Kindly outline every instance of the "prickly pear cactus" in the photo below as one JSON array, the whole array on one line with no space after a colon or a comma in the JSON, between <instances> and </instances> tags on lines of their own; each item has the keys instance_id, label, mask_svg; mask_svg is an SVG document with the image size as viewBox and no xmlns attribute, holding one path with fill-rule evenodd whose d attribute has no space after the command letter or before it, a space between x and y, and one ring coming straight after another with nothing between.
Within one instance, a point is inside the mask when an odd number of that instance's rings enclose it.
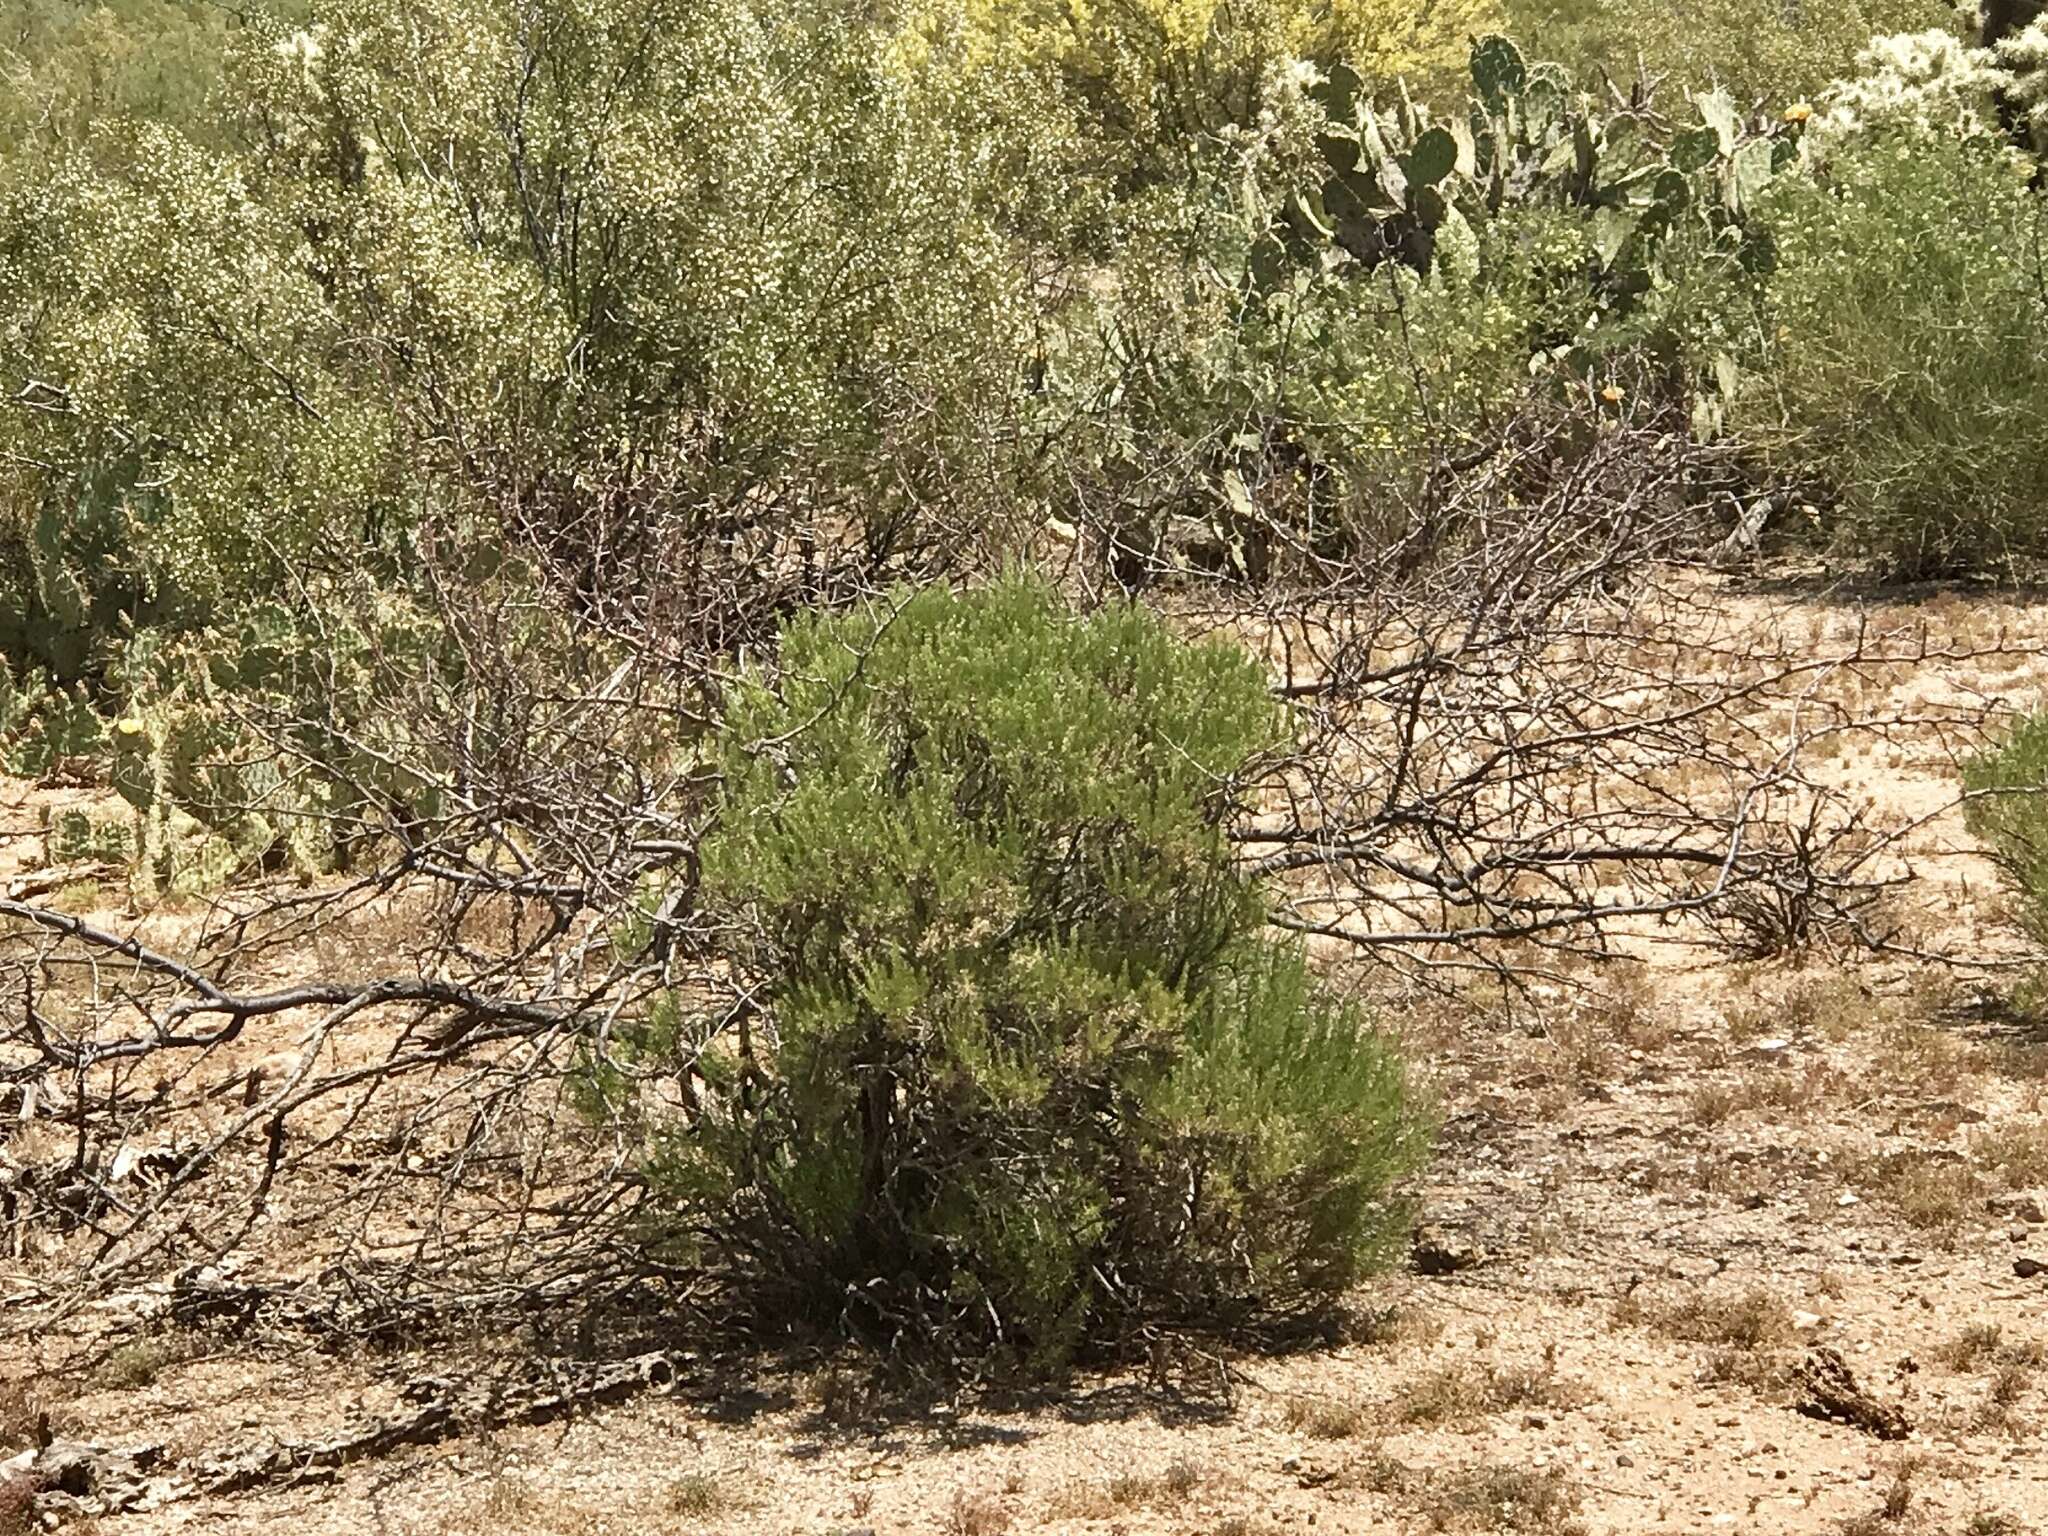
<instances>
[{"instance_id":1,"label":"prickly pear cactus","mask_svg":"<svg viewBox=\"0 0 2048 1536\"><path fill-rule=\"evenodd\" d=\"M1643 100L1604 111L1555 65L1531 61L1506 37L1488 36L1472 45L1468 110L1440 122L1402 91L1394 101L1376 101L1354 70L1333 68L1317 93L1326 121L1317 139L1325 176L1290 195L1274 232L1254 256L1254 279L1268 285L1284 280L1289 268L1333 248L1370 268L1394 260L1427 274L1453 219L1462 252L1465 234L1510 209L1541 206L1563 210L1584 221L1599 267L1594 298L1605 304L1649 288L1661 240L1690 218L1712 229L1738 226L1772 179L1796 156L1797 124L1784 121L1760 130L1744 122L1732 98L1718 90L1695 98L1693 121L1674 131L1661 128Z\"/></svg>"},{"instance_id":2,"label":"prickly pear cactus","mask_svg":"<svg viewBox=\"0 0 2048 1536\"><path fill-rule=\"evenodd\" d=\"M139 813L148 814L162 792L163 758L147 722L139 716L130 714L116 721L110 735L112 787Z\"/></svg>"},{"instance_id":3,"label":"prickly pear cactus","mask_svg":"<svg viewBox=\"0 0 2048 1536\"><path fill-rule=\"evenodd\" d=\"M2 706L13 723L0 732L0 771L35 780L84 769L102 759L105 747L105 726L82 689L70 690L48 687L32 689L19 687L9 681L11 700Z\"/></svg>"}]
</instances>

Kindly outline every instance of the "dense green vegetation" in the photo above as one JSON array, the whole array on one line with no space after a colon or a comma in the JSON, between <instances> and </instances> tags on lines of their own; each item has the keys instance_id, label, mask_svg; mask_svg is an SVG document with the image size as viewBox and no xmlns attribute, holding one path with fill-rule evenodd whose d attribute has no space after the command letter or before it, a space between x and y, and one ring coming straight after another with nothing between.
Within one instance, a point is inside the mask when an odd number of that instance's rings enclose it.
<instances>
[{"instance_id":1,"label":"dense green vegetation","mask_svg":"<svg viewBox=\"0 0 2048 1536\"><path fill-rule=\"evenodd\" d=\"M1788 104L1821 95L1830 83L1855 73L1858 55L1873 37L1954 27L1958 11L1941 0L1812 0L1798 5L1760 4L1753 0L1705 0L1680 12L1645 0L1515 0L1508 9L1512 29L1570 64L1576 76L1590 83L1609 77L1625 87L1638 69L1690 89L1725 86L1740 100Z\"/></svg>"},{"instance_id":2,"label":"dense green vegetation","mask_svg":"<svg viewBox=\"0 0 2048 1536\"><path fill-rule=\"evenodd\" d=\"M349 869L380 836L420 868L414 834L509 759L567 761L603 822L648 804L703 831L700 899L732 919L723 964L776 1023L759 1060L691 1068L739 1073L685 1131L657 1116L637 1150L674 1218L817 1318L882 1269L861 1327L986 1315L1008 1343L1055 1354L1147 1319L1287 1314L1338 1289L1387 1244L1416 1138L1389 1048L1269 941L1221 829L1247 805L1242 771L1285 734L1247 662L1177 642L1126 598L1210 579L1243 596L1347 579L1361 554L1399 548L1403 571L1456 555L1487 523L1437 517L1480 474L1505 508L1536 502L1626 430L1671 452L1690 553L1720 542L1744 507L1804 508L1769 532L1881 577L2027 572L2048 550L2048 308L2039 166L2048 32L1971 47L1971 20L1913 0L1720 1L1677 15L1628 0L1053 3L626 0L305 0L230 9L196 0L31 0L0 36L0 768L106 781L134 814L59 828L53 847L125 860L138 901L288 870L305 880ZM536 699L612 702L627 675L679 679L675 701L596 741L568 708L543 740ZM520 868L565 819L515 796L488 831ZM1055 555L1058 585L988 576ZM635 1048L665 1052L657 1007ZM1632 492L1589 474L1584 498Z\"/></svg>"},{"instance_id":3,"label":"dense green vegetation","mask_svg":"<svg viewBox=\"0 0 2048 1536\"><path fill-rule=\"evenodd\" d=\"M304 13L297 0L265 0L256 7L232 8L205 0L17 0L0 23L0 141L17 154L30 144L51 148L87 139L94 124L112 118L148 118L190 133L204 133L220 73L243 9L287 19Z\"/></svg>"},{"instance_id":4,"label":"dense green vegetation","mask_svg":"<svg viewBox=\"0 0 2048 1536\"><path fill-rule=\"evenodd\" d=\"M1147 546L1170 516L1242 521L1242 490L1290 469L1320 504L1256 510L1364 539L1387 492L1479 442L1531 391L1597 388L1622 358L1653 358L1662 393L1709 429L1750 433L1759 470L1826 508L1838 541L1915 574L2029 552L2040 425L2041 287L2028 276L2041 205L1988 112L1996 74L1958 48L1949 68L1873 63L1853 87L1821 82L1894 15L1808 8L1800 37L1815 66L1772 78L1814 92L1820 115L1715 89L1644 112L1575 92L1620 11L1525 18L1581 55L1557 69L1497 44L1468 101L1441 84L1455 32L1417 42L1369 7L1342 34L1163 5L1149 46L1029 13L922 10L889 27L820 4L768 17L740 3L323 5L305 23L162 1L94 11L46 3L16 23L0 216L1 362L10 384L0 495L0 646L15 671L113 694L142 685L123 664L130 634L199 632L293 591L367 574L404 593L421 538L515 545L564 570L670 520L842 516L869 557L926 555L953 530L1105 521ZM1728 5L1703 15L1686 56L1720 67L1711 41L1741 28ZM1407 68L1434 107L1406 105L1392 71Z\"/></svg>"},{"instance_id":5,"label":"dense green vegetation","mask_svg":"<svg viewBox=\"0 0 2048 1536\"><path fill-rule=\"evenodd\" d=\"M1235 646L1182 644L1144 608L1119 604L1076 620L1047 586L1011 578L965 599L934 590L792 627L783 642L779 683L749 677L723 726L720 825L701 851L707 898L746 937L734 957L776 1028L772 1044L696 1056L706 1086L695 1114L653 1138L663 1219L746 1261L741 1292L764 1316L849 1324L873 1338L935 1329L1053 1360L1141 1325L1274 1323L1328 1302L1406 1234L1393 1183L1418 1156L1422 1131L1391 1047L1312 981L1299 948L1264 938L1260 895L1238 870L1224 829L1284 728L1261 673ZM640 1049L672 1056L677 1041L656 1028Z\"/></svg>"},{"instance_id":6,"label":"dense green vegetation","mask_svg":"<svg viewBox=\"0 0 2048 1536\"><path fill-rule=\"evenodd\" d=\"M0 360L9 381L0 495L0 649L20 676L89 683L117 711L129 634L201 632L261 603L365 574L405 592L421 537L516 545L563 570L671 519L843 515L871 556L926 554L951 531L1107 521L1142 546L1174 515L1229 522L1280 467L1311 487L1333 538L1372 538L1373 508L1439 456L1471 449L1530 391L1598 387L1620 358L1653 357L1662 392L1709 429L1749 433L1759 471L1825 508L1838 544L1915 574L2030 553L2043 310L2030 256L2041 207L1989 109L1998 74L1969 53L1870 62L1849 86L1824 83L1900 13L1802 7L1802 70L1767 66L1776 97L1752 114L1752 64L1714 41L1786 30L1774 7L1709 7L1692 29L1641 26L1625 6L1522 16L1535 41L1577 53L1559 68L1509 55L1468 93L1443 84L1471 16L1404 33L1393 8L1339 8L1343 29L1166 3L1131 37L1032 13L927 7L884 25L820 4L767 17L742 3L321 5L305 18L148 0L116 10L43 0L14 23L0 186ZM1622 73L1609 26L1683 46L1694 102L1667 84L1654 113L1575 90L1594 65Z\"/></svg>"},{"instance_id":7,"label":"dense green vegetation","mask_svg":"<svg viewBox=\"0 0 2048 1536\"><path fill-rule=\"evenodd\" d=\"M2036 938L2048 935L2048 810L2042 797L2048 793L2048 713L2037 713L2023 720L1995 749L1982 753L1965 767L1965 784L1973 797L1965 809L1971 832L1985 839L2008 872L2019 892L2021 919Z\"/></svg>"}]
</instances>

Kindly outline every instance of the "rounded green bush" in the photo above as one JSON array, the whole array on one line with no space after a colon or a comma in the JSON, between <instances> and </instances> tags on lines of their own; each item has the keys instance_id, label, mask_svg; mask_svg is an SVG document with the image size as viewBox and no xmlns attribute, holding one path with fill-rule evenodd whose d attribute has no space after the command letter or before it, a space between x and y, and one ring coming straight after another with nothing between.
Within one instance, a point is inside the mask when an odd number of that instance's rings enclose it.
<instances>
[{"instance_id":1,"label":"rounded green bush","mask_svg":"<svg viewBox=\"0 0 2048 1536\"><path fill-rule=\"evenodd\" d=\"M1777 178L1765 211L1778 258L1764 307L1767 359L1740 425L1773 451L1782 470L1839 496L1838 542L1882 560L1894 575L1921 576L2036 559L2048 548L2048 296L2039 276L2044 204L2001 143L1901 129L1839 145L1810 175Z\"/></svg>"},{"instance_id":2,"label":"rounded green bush","mask_svg":"<svg viewBox=\"0 0 2048 1536\"><path fill-rule=\"evenodd\" d=\"M1972 795L1965 808L1968 828L1985 841L2019 890L2021 919L2036 937L2048 937L2048 721L2048 713L2036 712L2021 719L1999 744L1964 763L1963 780Z\"/></svg>"},{"instance_id":3,"label":"rounded green bush","mask_svg":"<svg viewBox=\"0 0 2048 1536\"><path fill-rule=\"evenodd\" d=\"M1121 604L1078 618L1044 585L1013 578L968 596L933 590L844 616L799 618L785 631L778 673L745 679L727 717L718 826L702 847L705 898L741 933L731 958L762 1012L744 1052L715 1040L696 1057L701 1107L692 1125L656 1133L653 1185L676 1230L696 1233L698 1258L737 1270L741 1293L763 1319L1061 1359L1156 1326L1235 1328L1280 1324L1318 1311L1386 1252L1405 1226L1394 1184L1423 1153L1425 1133L1392 1045L1314 981L1298 948L1267 937L1259 891L1238 871L1226 825L1245 803L1248 772L1280 741L1283 721L1255 664L1234 645L1183 643L1153 613Z\"/></svg>"}]
</instances>

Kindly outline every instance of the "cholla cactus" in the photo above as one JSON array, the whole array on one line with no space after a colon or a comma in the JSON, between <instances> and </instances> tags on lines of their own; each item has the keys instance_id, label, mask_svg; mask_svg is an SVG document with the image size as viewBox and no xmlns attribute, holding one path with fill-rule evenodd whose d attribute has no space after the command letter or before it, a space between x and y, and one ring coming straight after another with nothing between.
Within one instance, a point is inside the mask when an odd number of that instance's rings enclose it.
<instances>
[{"instance_id":1,"label":"cholla cactus","mask_svg":"<svg viewBox=\"0 0 2048 1536\"><path fill-rule=\"evenodd\" d=\"M1815 126L1830 136L1845 136L1892 124L1964 133L1995 132L1994 95L2005 79L1991 51L1968 46L1951 31L1939 30L1876 37L1858 56L1858 74L1832 84L1824 93Z\"/></svg>"},{"instance_id":2,"label":"cholla cactus","mask_svg":"<svg viewBox=\"0 0 2048 1536\"><path fill-rule=\"evenodd\" d=\"M1824 136L1840 139L1882 127L1901 126L1966 135L1998 135L2013 127L2024 128L2038 146L2048 142L2048 18L1987 48L1972 47L1952 32L1941 30L1876 37L1858 56L1858 73L1827 88L1812 126Z\"/></svg>"},{"instance_id":3,"label":"cholla cactus","mask_svg":"<svg viewBox=\"0 0 2048 1536\"><path fill-rule=\"evenodd\" d=\"M2004 77L2003 89L2010 108L2020 113L2037 145L2048 140L2048 19L2037 19L2020 33L2002 40L1995 47L1996 64Z\"/></svg>"}]
</instances>

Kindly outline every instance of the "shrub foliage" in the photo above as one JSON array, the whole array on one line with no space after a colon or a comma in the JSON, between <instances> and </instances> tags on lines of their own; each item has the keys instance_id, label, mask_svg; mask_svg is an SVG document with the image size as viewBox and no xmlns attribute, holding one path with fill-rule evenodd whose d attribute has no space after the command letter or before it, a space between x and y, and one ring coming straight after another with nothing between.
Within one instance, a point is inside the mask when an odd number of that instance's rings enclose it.
<instances>
[{"instance_id":1,"label":"shrub foliage","mask_svg":"<svg viewBox=\"0 0 2048 1536\"><path fill-rule=\"evenodd\" d=\"M1765 407L1739 423L1794 476L1839 497L1841 542L1884 559L1899 575L1918 576L2037 557L2048 531L2048 302L2039 277L2044 205L2004 146L1984 135L1959 137L1892 123L1823 150L1812 175L1775 182L1768 209L1778 265L1761 304L1768 354L1755 376Z\"/></svg>"},{"instance_id":2,"label":"shrub foliage","mask_svg":"<svg viewBox=\"0 0 2048 1536\"><path fill-rule=\"evenodd\" d=\"M1974 794L1966 809L1970 831L1985 839L2018 888L2022 920L2037 938L2048 939L2048 713L2037 713L2022 720L1996 749L1982 754L1965 766L1965 787Z\"/></svg>"},{"instance_id":3,"label":"shrub foliage","mask_svg":"<svg viewBox=\"0 0 2048 1536\"><path fill-rule=\"evenodd\" d=\"M1280 725L1256 667L1232 645L1182 643L1146 610L1120 604L1078 619L1047 588L1016 578L966 597L932 591L840 617L798 619L785 634L778 673L747 678L725 725L719 827L703 848L704 894L745 936L737 954L763 1010L737 1048L700 1054L700 1113L656 1136L655 1181L673 1219L741 1261L744 1296L765 1315L851 1326L872 1337L974 1335L1046 1360L1133 1336L1143 1326L1268 1325L1316 1310L1358 1277L1403 1228L1395 1181L1414 1165L1425 1140L1399 1058L1386 1039L1311 979L1301 952L1263 937L1260 895L1236 870L1226 828Z\"/></svg>"}]
</instances>

